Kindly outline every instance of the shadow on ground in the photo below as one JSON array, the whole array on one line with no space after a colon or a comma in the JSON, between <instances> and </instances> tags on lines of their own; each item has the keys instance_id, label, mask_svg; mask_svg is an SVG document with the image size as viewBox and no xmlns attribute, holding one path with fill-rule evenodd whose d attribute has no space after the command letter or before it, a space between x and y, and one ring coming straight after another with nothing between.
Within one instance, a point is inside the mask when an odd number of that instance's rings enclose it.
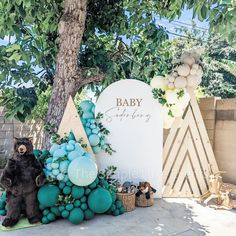
<instances>
[{"instance_id":1,"label":"shadow on ground","mask_svg":"<svg viewBox=\"0 0 236 236\"><path fill-rule=\"evenodd\" d=\"M105 215L98 215L93 219L89 221L86 221L78 225L73 225L66 220L59 220L53 223L32 228L19 230L16 231L0 232L0 236L32 236L30 235L39 236L50 236L54 235L59 236L90 236L94 235L99 236L124 236L128 235L139 236L149 236L147 235L164 236L176 235L183 236L212 235L216 236L215 234L211 234L209 230L209 224L200 223L194 218L204 218L206 213L199 213L203 216L198 216L198 211L195 211L195 207L207 209L199 205L192 200L183 199L179 202L175 199L162 199L160 200L156 200L154 207L144 208L136 208L136 210L117 217Z\"/></svg>"}]
</instances>

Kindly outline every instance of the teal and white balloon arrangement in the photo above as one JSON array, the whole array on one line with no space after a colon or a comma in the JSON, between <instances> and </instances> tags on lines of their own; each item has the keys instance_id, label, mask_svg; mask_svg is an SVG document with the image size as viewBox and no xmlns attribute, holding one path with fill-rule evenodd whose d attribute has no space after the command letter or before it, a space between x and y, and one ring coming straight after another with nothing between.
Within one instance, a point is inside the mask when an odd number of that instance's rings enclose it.
<instances>
[{"instance_id":1,"label":"teal and white balloon arrangement","mask_svg":"<svg viewBox=\"0 0 236 236\"><path fill-rule=\"evenodd\" d=\"M85 100L80 103L79 108L79 112L81 119L83 125L89 141L94 153L97 154L103 151L107 152L111 155L114 150L111 147L107 140L107 136L110 132L104 127L100 121L101 117L102 119L102 114L98 114L95 118L95 105L92 101L88 100Z\"/></svg>"},{"instance_id":2,"label":"teal and white balloon arrangement","mask_svg":"<svg viewBox=\"0 0 236 236\"><path fill-rule=\"evenodd\" d=\"M153 89L154 98L158 99L159 103L163 106L164 112L164 128L169 129L172 125L176 117L181 117L190 101L190 94L188 93L188 89L196 89L201 82L203 73L201 65L200 54L199 55L200 49L196 50L192 50L183 54L180 59L181 60L176 61L177 65L174 69L169 75L165 76L156 76L151 80L150 84Z\"/></svg>"}]
</instances>

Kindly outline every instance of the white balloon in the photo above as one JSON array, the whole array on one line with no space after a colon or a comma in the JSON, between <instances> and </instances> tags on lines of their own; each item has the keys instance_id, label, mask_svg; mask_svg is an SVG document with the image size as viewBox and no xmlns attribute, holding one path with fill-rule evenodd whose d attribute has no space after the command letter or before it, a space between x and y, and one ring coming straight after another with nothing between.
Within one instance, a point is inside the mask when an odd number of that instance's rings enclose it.
<instances>
[{"instance_id":1,"label":"white balloon","mask_svg":"<svg viewBox=\"0 0 236 236\"><path fill-rule=\"evenodd\" d=\"M173 72L172 71L171 76L176 78L177 76L178 78L178 73L177 72Z\"/></svg>"},{"instance_id":2,"label":"white balloon","mask_svg":"<svg viewBox=\"0 0 236 236\"><path fill-rule=\"evenodd\" d=\"M190 66L188 64L185 64L178 66L177 71L180 76L188 76L190 72Z\"/></svg>"},{"instance_id":3,"label":"white balloon","mask_svg":"<svg viewBox=\"0 0 236 236\"><path fill-rule=\"evenodd\" d=\"M187 78L187 83L188 87L193 88L194 88L194 89L198 87L198 86L201 82L201 77L197 75L189 75Z\"/></svg>"},{"instance_id":4,"label":"white balloon","mask_svg":"<svg viewBox=\"0 0 236 236\"><path fill-rule=\"evenodd\" d=\"M183 61L183 63L190 65L190 66L194 64L195 62L195 61L194 57L190 56L186 56L188 57L184 57L182 61Z\"/></svg>"},{"instance_id":5,"label":"white balloon","mask_svg":"<svg viewBox=\"0 0 236 236\"><path fill-rule=\"evenodd\" d=\"M168 81L173 83L174 82L176 77L175 77L171 75L170 75L167 77Z\"/></svg>"},{"instance_id":6,"label":"white balloon","mask_svg":"<svg viewBox=\"0 0 236 236\"><path fill-rule=\"evenodd\" d=\"M167 90L166 93L166 99L168 104L174 104L178 102L178 96L175 90Z\"/></svg>"},{"instance_id":7,"label":"white balloon","mask_svg":"<svg viewBox=\"0 0 236 236\"><path fill-rule=\"evenodd\" d=\"M185 88L187 84L186 78L181 76L180 76L176 78L174 84L176 88Z\"/></svg>"},{"instance_id":8,"label":"white balloon","mask_svg":"<svg viewBox=\"0 0 236 236\"><path fill-rule=\"evenodd\" d=\"M160 89L165 90L166 88L166 83L165 79L166 81L165 77L161 76L156 76L151 80L150 85L151 87L155 89Z\"/></svg>"},{"instance_id":9,"label":"white balloon","mask_svg":"<svg viewBox=\"0 0 236 236\"><path fill-rule=\"evenodd\" d=\"M198 70L197 68L196 75L201 76L203 75L203 72L201 67L200 66Z\"/></svg>"},{"instance_id":10,"label":"white balloon","mask_svg":"<svg viewBox=\"0 0 236 236\"><path fill-rule=\"evenodd\" d=\"M184 109L181 103L177 102L179 103L174 104L176 105L171 106L171 110L174 117L179 117L183 115Z\"/></svg>"},{"instance_id":11,"label":"white balloon","mask_svg":"<svg viewBox=\"0 0 236 236\"><path fill-rule=\"evenodd\" d=\"M197 69L192 68L190 71L191 76L192 75L196 75L197 71Z\"/></svg>"},{"instance_id":12,"label":"white balloon","mask_svg":"<svg viewBox=\"0 0 236 236\"><path fill-rule=\"evenodd\" d=\"M199 65L197 64L193 64L192 67L192 69L196 69L195 70L199 69Z\"/></svg>"},{"instance_id":13,"label":"white balloon","mask_svg":"<svg viewBox=\"0 0 236 236\"><path fill-rule=\"evenodd\" d=\"M174 89L175 88L174 83L168 83L168 88L170 89Z\"/></svg>"}]
</instances>

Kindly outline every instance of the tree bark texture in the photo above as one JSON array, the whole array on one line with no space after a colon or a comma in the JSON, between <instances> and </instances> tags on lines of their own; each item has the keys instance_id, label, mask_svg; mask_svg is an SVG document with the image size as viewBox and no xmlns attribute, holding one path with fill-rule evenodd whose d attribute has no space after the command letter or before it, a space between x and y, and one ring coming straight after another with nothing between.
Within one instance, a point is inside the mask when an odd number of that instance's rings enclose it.
<instances>
[{"instance_id":1,"label":"tree bark texture","mask_svg":"<svg viewBox=\"0 0 236 236\"><path fill-rule=\"evenodd\" d=\"M59 49L57 57L56 66L56 70L55 74L53 87L52 91L52 95L49 104L48 111L45 123L49 124L53 124L58 127L62 118L64 111L66 105L70 95L74 97L79 88L84 84L83 78L80 75L80 70L78 66L78 56L81 43L85 27L86 16L87 10L87 0L64 0L64 11L63 15L60 20L58 29L59 37ZM50 138L48 134L45 133L43 143L44 148L48 148Z\"/></svg>"}]
</instances>

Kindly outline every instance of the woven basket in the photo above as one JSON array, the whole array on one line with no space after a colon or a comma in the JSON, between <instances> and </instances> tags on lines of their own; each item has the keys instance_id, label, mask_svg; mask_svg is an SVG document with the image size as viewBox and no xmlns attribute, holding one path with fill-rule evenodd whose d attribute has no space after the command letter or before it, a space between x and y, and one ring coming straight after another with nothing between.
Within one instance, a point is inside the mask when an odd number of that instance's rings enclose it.
<instances>
[{"instance_id":1,"label":"woven basket","mask_svg":"<svg viewBox=\"0 0 236 236\"><path fill-rule=\"evenodd\" d=\"M146 198L145 194L141 194L140 196L135 198L135 205L139 207L149 207L154 205L154 194L152 191L150 194L150 199L146 199Z\"/></svg>"},{"instance_id":2,"label":"woven basket","mask_svg":"<svg viewBox=\"0 0 236 236\"><path fill-rule=\"evenodd\" d=\"M133 193L117 193L117 198L121 201L123 206L126 210L126 212L129 212L134 210L135 208L135 194Z\"/></svg>"}]
</instances>

